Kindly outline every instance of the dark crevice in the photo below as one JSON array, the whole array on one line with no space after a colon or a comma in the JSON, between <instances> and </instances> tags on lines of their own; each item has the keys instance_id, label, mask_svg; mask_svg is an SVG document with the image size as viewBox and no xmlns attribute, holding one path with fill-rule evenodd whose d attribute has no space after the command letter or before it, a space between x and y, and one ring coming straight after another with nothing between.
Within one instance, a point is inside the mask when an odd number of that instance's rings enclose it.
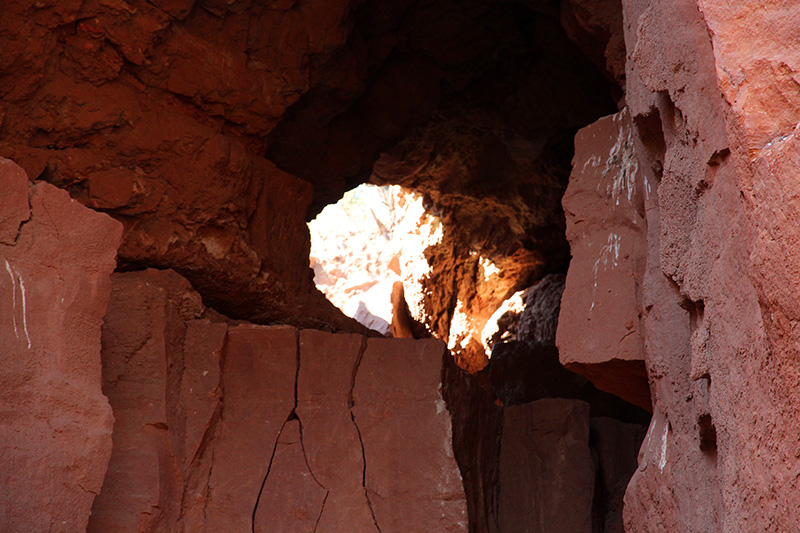
<instances>
[{"instance_id":1,"label":"dark crevice","mask_svg":"<svg viewBox=\"0 0 800 533\"><path fill-rule=\"evenodd\" d=\"M348 406L352 413L352 409L354 405L354 401L353 397L357 374L364 355L367 347L367 338L362 336L361 342L358 353L357 358L354 364L351 380L350 388L348 396Z\"/></svg>"},{"instance_id":2,"label":"dark crevice","mask_svg":"<svg viewBox=\"0 0 800 533\"><path fill-rule=\"evenodd\" d=\"M294 406L290 418L293 416L298 421L300 441L301 448L305 464L314 481L326 492L325 500L331 491L317 478L312 469L307 456L304 441L304 434L303 423L298 413L298 406L299 396L298 391L299 377L301 362L301 354L300 331L295 329L296 335L296 371L294 387Z\"/></svg>"},{"instance_id":3,"label":"dark crevice","mask_svg":"<svg viewBox=\"0 0 800 533\"><path fill-rule=\"evenodd\" d=\"M33 217L33 207L31 203L31 193L30 189L31 183L28 183L29 186L27 198L28 208L28 217L20 222L18 227L17 232L14 238L14 246L18 243L20 236L22 233L23 229L28 223L32 221Z\"/></svg>"},{"instance_id":4,"label":"dark crevice","mask_svg":"<svg viewBox=\"0 0 800 533\"><path fill-rule=\"evenodd\" d=\"M705 454L712 455L716 455L717 445L717 436L716 429L710 414L704 414L699 416L697 422L700 441L700 448Z\"/></svg>"},{"instance_id":5,"label":"dark crevice","mask_svg":"<svg viewBox=\"0 0 800 533\"><path fill-rule=\"evenodd\" d=\"M362 485L364 489L364 493L371 516L378 532L381 533L381 529L377 520L372 502L369 495L369 490L366 486L366 462L365 449L360 429L355 419L354 415L351 410L351 419L355 427L357 432L362 453L362 462L363 466L362 473Z\"/></svg>"},{"instance_id":6,"label":"dark crevice","mask_svg":"<svg viewBox=\"0 0 800 533\"><path fill-rule=\"evenodd\" d=\"M303 424L301 419L297 416L297 420L299 424L300 442L302 452L305 464L312 478L322 489L326 491L326 498L330 491L316 476L313 471L308 460L305 447L303 433Z\"/></svg>"}]
</instances>

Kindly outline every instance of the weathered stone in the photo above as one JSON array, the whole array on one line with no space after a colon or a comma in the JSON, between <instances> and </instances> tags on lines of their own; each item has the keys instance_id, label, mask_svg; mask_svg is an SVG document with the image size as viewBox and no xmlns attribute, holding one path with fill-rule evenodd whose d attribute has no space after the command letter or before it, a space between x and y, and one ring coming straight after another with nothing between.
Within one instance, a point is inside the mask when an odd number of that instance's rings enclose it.
<instances>
[{"instance_id":1,"label":"weathered stone","mask_svg":"<svg viewBox=\"0 0 800 533\"><path fill-rule=\"evenodd\" d=\"M321 516L325 508L329 492L320 482L309 468L304 446L302 429L299 421L294 419L287 421L281 431L271 459L269 471L259 495L258 506L253 517L253 531L259 532L286 531L307 532L311 533L317 530Z\"/></svg>"},{"instance_id":2,"label":"weathered stone","mask_svg":"<svg viewBox=\"0 0 800 533\"><path fill-rule=\"evenodd\" d=\"M185 421L178 426L178 436L183 448L182 471L185 478L194 462L203 451L202 446L219 407L222 393L220 384L222 355L227 334L228 326L224 323L212 323L207 320L189 320L186 325L186 332L183 347L183 373L180 380L180 397L178 411Z\"/></svg>"},{"instance_id":3,"label":"weathered stone","mask_svg":"<svg viewBox=\"0 0 800 533\"><path fill-rule=\"evenodd\" d=\"M303 428L303 444L309 467L318 481L328 492L317 526L319 531L340 531L349 529L366 532L378 530L366 495L364 455L363 443L351 411L355 379L365 346L365 339L358 335L335 335L312 330L303 330L300 334L300 368L298 378L298 402L296 411Z\"/></svg>"},{"instance_id":4,"label":"weathered stone","mask_svg":"<svg viewBox=\"0 0 800 533\"><path fill-rule=\"evenodd\" d=\"M148 530L174 525L180 513L179 498L183 488L180 472L182 456L175 448L169 430L176 422L169 412L168 395L176 393L168 378L168 365L182 367L182 346L186 327L174 299L188 284L175 273L149 270L125 275L114 274L111 299L103 330L103 390L114 410L114 446L103 486L94 503L88 530L100 532L111 530Z\"/></svg>"},{"instance_id":5,"label":"weathered stone","mask_svg":"<svg viewBox=\"0 0 800 533\"><path fill-rule=\"evenodd\" d=\"M0 244L13 246L18 235L20 225L30 217L29 194L29 185L27 176L23 169L8 159L0 158L0 186L4 192L0 209Z\"/></svg>"},{"instance_id":6,"label":"weathered stone","mask_svg":"<svg viewBox=\"0 0 800 533\"><path fill-rule=\"evenodd\" d=\"M500 531L550 532L555 531L592 532L592 505L595 469L589 446L589 405L578 400L544 399L504 409L503 437L499 463L500 473L499 477L498 520Z\"/></svg>"},{"instance_id":7,"label":"weathered stone","mask_svg":"<svg viewBox=\"0 0 800 533\"><path fill-rule=\"evenodd\" d=\"M289 327L265 327L246 324L229 328L222 370L222 410L213 440L212 467L209 471L207 501L203 502L205 510L203 525L205 531L246 530L252 528L262 486L268 478L270 466L279 437L295 407L295 387L297 367L297 330Z\"/></svg>"},{"instance_id":8,"label":"weathered stone","mask_svg":"<svg viewBox=\"0 0 800 533\"><path fill-rule=\"evenodd\" d=\"M211 321L188 282L172 271L149 270L113 275L114 291L103 331L104 385L115 413L114 451L108 475L94 506L90 531L141 529L147 531L182 529L191 531L254 530L258 531L425 530L432 524L447 531L466 528L464 495L450 440L450 418L440 395L443 354L442 343L391 340L368 349L365 337L278 326L271 327ZM379 417L389 413L409 413L409 419L396 418L387 426ZM417 439L409 443L406 426L416 427ZM381 452L388 438L394 447L390 455Z\"/></svg>"},{"instance_id":9,"label":"weathered stone","mask_svg":"<svg viewBox=\"0 0 800 533\"><path fill-rule=\"evenodd\" d=\"M520 315L517 334L517 339L522 341L555 345L557 328L565 282L565 276L561 274L550 274L526 290L524 311Z\"/></svg>"},{"instance_id":10,"label":"weathered stone","mask_svg":"<svg viewBox=\"0 0 800 533\"><path fill-rule=\"evenodd\" d=\"M358 372L353 393L353 412L364 449L366 491L375 520L382 531L468 531L467 508L460 474L453 454L450 418L441 394L441 378L444 344L439 340L369 339Z\"/></svg>"},{"instance_id":11,"label":"weathered stone","mask_svg":"<svg viewBox=\"0 0 800 533\"><path fill-rule=\"evenodd\" d=\"M644 201L653 191L646 175L640 172L633 141L633 133L627 110L601 120L577 133L573 173L563 202L568 222L567 233L573 256L562 301L557 336L560 359L566 367L587 377L598 387L646 409L651 409L650 393L644 363L643 334L639 316L642 279L647 248L647 226L644 216Z\"/></svg>"},{"instance_id":12,"label":"weathered stone","mask_svg":"<svg viewBox=\"0 0 800 533\"><path fill-rule=\"evenodd\" d=\"M29 185L23 171L9 161L0 159L0 184L3 190L0 252L3 274L0 289L0 388L3 392L0 404L0 454L5 459L0 481L3 502L0 506L0 522L4 529L16 531L85 531L93 499L100 489L111 452L112 412L101 390L100 341L101 327L111 289L110 277L121 235L121 225L107 216L93 212L49 184Z\"/></svg>"},{"instance_id":13,"label":"weathered stone","mask_svg":"<svg viewBox=\"0 0 800 533\"><path fill-rule=\"evenodd\" d=\"M128 2L9 3L1 23L2 44L0 86L0 154L18 160L32 178L46 180L65 189L85 204L108 212L124 223L124 239L119 251L123 263L176 269L192 281L209 303L231 316L264 322L283 321L361 331L357 324L345 319L316 292L307 272L308 242L305 214L313 196L309 183L283 172L263 157L267 134L309 86L320 64L346 41L350 0L331 1L324 8L289 10L223 2L220 9L188 0L134 1Z\"/></svg>"},{"instance_id":14,"label":"weathered stone","mask_svg":"<svg viewBox=\"0 0 800 533\"><path fill-rule=\"evenodd\" d=\"M475 372L488 363L480 332L500 301L549 272L564 271L569 259L558 202L566 183L574 131L623 103L627 110L579 133L573 177L580 193L567 198L575 254L558 332L564 360L605 388L654 409L653 423L624 501L628 531L794 531L799 521L798 476L800 270L797 187L800 49L797 30L800 8L790 2L733 2L729 0L397 1L107 0L8 0L0 20L0 154L17 157L32 181L47 181L124 223L121 270L175 267L218 309L238 319L362 332L318 296L309 277L304 217L372 173L375 180L403 184L426 194L424 203L441 218L441 240L420 254L428 269L404 287L412 311L453 348L463 366ZM448 426L431 411L440 399L403 363L434 371L401 349L388 361L360 352L350 338L329 359L306 383L331 382L331 406L301 408L303 356L296 330L232 325L215 311L184 315L200 297L182 301L179 281L163 295L144 285L130 301L166 301L161 308L109 312L105 386L131 395L119 397L114 463L96 502L98 521L125 506L124 529L245 530L277 513L258 498L286 479L296 483L303 516L284 530L330 521L335 530L352 518L355 529L443 530L432 502L451 504L453 527L463 527L446 435L450 428L462 467L471 527L496 531L498 416L475 379L462 381L479 393L448 396L468 402ZM83 530L110 453L111 417L102 394L97 351L118 234L109 219L84 210L42 182L31 187L19 171L2 160L0 211L0 351L2 355L2 527L14 530ZM598 439L599 486L609 493L603 528L616 528L618 487L604 473L624 469L602 450L633 447L622 429L613 444ZM624 98L607 88L592 62L621 85L624 61ZM326 454L350 453L339 480ZM519 475L501 486L530 490L530 478ZM341 400L349 374L355 408ZM395 399L394 391L412 391L426 400ZM512 430L503 435L504 446L523 446ZM404 485L421 491L423 502L405 498ZM364 389L375 378L374 404L364 401ZM583 517L571 507L556 520ZM125 319L142 316L144 333ZM437 486L441 467L449 490ZM419 459L439 458L419 470ZM504 475L518 474L514 461Z\"/></svg>"}]
</instances>

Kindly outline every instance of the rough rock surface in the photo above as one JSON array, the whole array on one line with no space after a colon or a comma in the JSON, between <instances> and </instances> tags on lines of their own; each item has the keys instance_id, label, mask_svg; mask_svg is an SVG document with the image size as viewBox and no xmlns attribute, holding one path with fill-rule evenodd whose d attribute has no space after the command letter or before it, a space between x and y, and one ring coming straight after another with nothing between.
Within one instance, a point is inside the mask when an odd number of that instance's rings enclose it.
<instances>
[{"instance_id":1,"label":"rough rock surface","mask_svg":"<svg viewBox=\"0 0 800 533\"><path fill-rule=\"evenodd\" d=\"M592 506L595 470L589 445L589 406L579 400L543 399L538 401L505 409L503 436L500 454L500 463L498 520L501 532L526 531L540 533L555 531L592 532Z\"/></svg>"},{"instance_id":2,"label":"rough rock surface","mask_svg":"<svg viewBox=\"0 0 800 533\"><path fill-rule=\"evenodd\" d=\"M556 346L556 333L565 281L565 274L549 274L527 289L518 292L506 300L500 308L494 313L485 326L482 334L485 345L491 348L496 342L517 340Z\"/></svg>"},{"instance_id":3,"label":"rough rock surface","mask_svg":"<svg viewBox=\"0 0 800 533\"><path fill-rule=\"evenodd\" d=\"M385 495L397 498L404 488L424 486L454 518L465 509L475 530L498 531L508 483L498 492L498 479L514 478L500 463L503 415L474 377L441 391L452 411L453 453L463 472L462 508L452 499L455 475L429 484L419 468L386 473L381 448L410 437L395 428L390 404L418 414L425 410L408 398L377 394L354 368L382 362L359 335L304 340L294 325L363 332L316 293L308 269L305 218L370 176L421 192L430 214L440 217L440 238L423 256L430 270L405 289L413 314L459 354L459 363L475 372L487 363L482 334L489 317L507 297L548 273L564 271L570 258L559 201L567 184L575 130L619 110L578 135L578 158L567 200L575 258L559 324L562 358L601 386L646 405L646 384L654 416L625 497L624 523L628 531L794 531L798 522L798 6L791 2L734 2L729 0L7 0L0 19L0 156L13 157L35 182L29 188L25 176L0 159L0 351L3 371L3 499L0 510L12 530L83 530L93 504L91 529L387 527L397 518ZM589 420L589 445L597 454L591 526L619 530L619 490L628 472L638 430ZM213 311L172 274L128 274L162 280L129 292L131 309L108 313L103 387L121 415L113 422L102 394L97 347L120 228L109 219L68 200L106 212L124 226L118 264L125 270L172 267L183 275ZM317 346L324 362L345 360L305 388L326 387L324 410L303 390L304 344ZM450 439L435 391L426 390L427 418L413 421L437 430L428 450L440 461ZM329 449L319 419L340 429L333 460L318 461L309 450ZM401 369L430 384L442 361ZM362 423L395 437L391 443L365 440ZM110 452L111 424L128 446ZM440 515L413 527L441 529ZM228 322L216 312L263 324ZM507 426L507 436L532 429Z\"/></svg>"},{"instance_id":4,"label":"rough rock surface","mask_svg":"<svg viewBox=\"0 0 800 533\"><path fill-rule=\"evenodd\" d=\"M561 362L569 369L587 376L599 387L646 409L651 409L650 391L645 370L640 306L644 269L647 256L647 227L644 208L653 188L647 175L641 172L634 147L632 127L627 111L623 110L581 130L576 136L572 175L563 202L567 218L567 233L573 256L571 261L562 302L557 340Z\"/></svg>"},{"instance_id":5,"label":"rough rock surface","mask_svg":"<svg viewBox=\"0 0 800 533\"><path fill-rule=\"evenodd\" d=\"M452 414L454 448L463 476L472 531L480 532L533 531L592 531L623 532L623 498L627 484L637 466L635 454L645 437L646 425L637 420L622 422L619 410L606 409L613 418L592 415L601 404L591 397L592 404L576 399L548 398L503 408L498 407L476 379L451 362L445 369L443 393Z\"/></svg>"},{"instance_id":6,"label":"rough rock surface","mask_svg":"<svg viewBox=\"0 0 800 533\"><path fill-rule=\"evenodd\" d=\"M104 387L115 413L114 448L107 477L93 507L90 531L131 530L254 531L467 531L467 510L461 477L453 454L450 417L440 393L444 346L439 340L375 339L281 326L237 325L212 320L187 281L172 271L149 270L113 275L114 290L103 333Z\"/></svg>"},{"instance_id":7,"label":"rough rock surface","mask_svg":"<svg viewBox=\"0 0 800 533\"><path fill-rule=\"evenodd\" d=\"M30 185L24 171L10 161L0 158L0 261L4 265L0 285L0 391L0 419L0 452L4 464L0 477L0 525L7 531L84 531L94 497L100 489L111 451L112 416L108 401L101 391L100 341L101 327L111 289L110 278L121 236L121 224L70 199L67 193L45 183Z\"/></svg>"},{"instance_id":8,"label":"rough rock surface","mask_svg":"<svg viewBox=\"0 0 800 533\"><path fill-rule=\"evenodd\" d=\"M652 196L642 204L646 229L635 237L646 246L627 267L641 284L635 297L621 295L643 341L639 357L645 360L655 413L625 498L625 526L628 531L676 530L751 531L792 529L797 524L796 480L786 474L797 466L795 431L798 409L796 390L796 293L794 207L796 102L797 36L790 31L800 15L796 6L749 6L717 1L646 2L622 1L627 56L625 101L632 121L632 143L641 183L652 183ZM564 313L558 331L578 331L587 327L587 319ZM585 221L600 214L588 203L575 217ZM611 312L606 328L619 331L619 319ZM632 224L619 222L615 232L630 231ZM608 373L594 378L600 383L613 377ZM605 255L596 252L594 260L603 263Z\"/></svg>"},{"instance_id":9,"label":"rough rock surface","mask_svg":"<svg viewBox=\"0 0 800 533\"><path fill-rule=\"evenodd\" d=\"M263 157L266 135L311 84L315 70L347 38L349 0L326 3L325 9L307 9L292 2L271 2L269 6L251 2L113 0L81 2L9 2L0 25L2 40L0 87L0 153L19 162L29 175L68 189L75 198L122 221L125 229L119 258L125 263L177 269L222 313L263 322L280 321L358 330L357 325L341 317L315 290L307 271L308 238L304 220L314 192L307 182L281 171Z\"/></svg>"}]
</instances>

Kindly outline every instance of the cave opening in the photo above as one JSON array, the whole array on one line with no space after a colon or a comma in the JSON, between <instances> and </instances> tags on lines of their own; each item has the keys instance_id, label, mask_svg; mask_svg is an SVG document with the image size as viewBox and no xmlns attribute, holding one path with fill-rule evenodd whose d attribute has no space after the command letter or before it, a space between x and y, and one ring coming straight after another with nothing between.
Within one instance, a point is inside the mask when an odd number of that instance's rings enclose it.
<instances>
[{"instance_id":1,"label":"cave opening","mask_svg":"<svg viewBox=\"0 0 800 533\"><path fill-rule=\"evenodd\" d=\"M539 511L530 509L522 494L509 494L508 487L524 487L528 481L515 478L512 471L541 476L526 466L531 452L530 443L548 441L530 428L554 416L561 421L584 418L592 461L570 467L581 476L592 470L591 524L598 531L622 531L622 498L651 417L646 410L596 388L587 378L565 369L559 361L555 332L570 254L562 201L572 169L576 131L624 107L625 59L620 2L563 1L489 2L468 0L455 2L411 2L401 3L365 2L358 11L347 49L325 68L329 73L361 61L360 85L321 84L302 97L272 135L267 155L282 168L314 183L311 262L319 288L347 314L384 334L392 334L391 287L402 281L410 317L428 334L444 340L457 365L476 377L499 410L454 411L454 446L468 496L471 527L478 531L514 531ZM415 236L403 244L390 244L388 219ZM460 405L455 377L444 393L452 406ZM377 211L402 204L409 198L400 219ZM349 231L330 231L345 218L360 220ZM373 269L371 276L345 271L344 267L359 264ZM365 209L358 216L344 216L358 204ZM315 243L324 229L330 232L323 246ZM343 196L335 210L325 207ZM375 270L388 274L378 281ZM368 244L380 249L366 254Z\"/></svg>"},{"instance_id":2,"label":"cave opening","mask_svg":"<svg viewBox=\"0 0 800 533\"><path fill-rule=\"evenodd\" d=\"M424 326L417 324L416 332L404 327L399 316L392 328L393 316L402 313L405 318L410 318L404 293L408 291L420 291L422 286L414 281L424 276L428 268L424 250L442 240L442 226L437 216L426 212L424 197L396 185L379 186L363 184L345 193L337 203L328 205L308 224L311 237L311 267L314 271L315 284L331 302L347 315L363 325L384 335L396 337L425 337Z\"/></svg>"},{"instance_id":3,"label":"cave opening","mask_svg":"<svg viewBox=\"0 0 800 533\"><path fill-rule=\"evenodd\" d=\"M28 173L68 191L74 199L117 220L123 236L119 248L106 250L114 292L102 330L103 382L116 419L141 428L138 410L127 411L124 385L111 393L123 376L137 393L148 383L156 405L147 435L106 432L108 449L160 450L148 468L111 465L109 472L135 475L170 457L169 478L152 482L145 509L163 509L163 524L179 522L193 504L179 492L217 483L205 496L227 498L218 515L228 514L229 502L268 501L267 490L231 497L218 487L242 487L240 473L264 489L271 466L260 475L265 450L285 445L299 460L301 477L320 466L310 459L330 434L341 440L322 454L336 479L344 456L357 494L366 496L374 473L435 489L425 465L406 446L422 419L438 423L417 449L437 453L431 464L458 463L449 480L458 490L410 503L465 505L474 531L516 531L536 516L549 526L577 515L606 532L621 519L622 496L650 415L563 368L554 340L565 276L571 259L562 202L573 165L575 132L623 107L625 53L619 0L345 0L325 4L292 1L202 0L178 2L136 0L137 12L101 2L62 10L48 4L7 19L30 21L50 37L31 33L32 52L4 77L12 103L0 116L2 154L18 159ZM433 336L446 341L386 341L340 313L316 290L308 267L323 267L304 223L313 218L326 229L336 229L341 217L326 222L325 208L344 196L344 205L363 204L353 224L365 233L343 230L329 237L335 260L342 242L357 243L355 262L372 262L363 245L382 243L374 268L390 275L385 281L346 273L353 310L379 314L355 289L376 288L384 322L361 322L381 334L397 325L385 310L401 283L405 337ZM587 505L591 516L574 512L574 501L530 506L529 490L550 497L553 479L576 481L573 499ZM131 491L99 471L96 482L107 481L99 506ZM264 412L304 403L307 410L289 408L282 421L297 430L281 442L280 414L258 421ZM715 449L715 425L701 420L702 446ZM386 397L412 382L423 401ZM14 75L26 70L48 74L33 80L15 86ZM411 366L406 346L426 347ZM330 271L318 268L322 284L337 285ZM377 414L377 424L357 426L357 417ZM99 335L102 312L98 310L92 335ZM276 425L273 438L257 430ZM566 449L574 462L557 463ZM408 468L397 476L395 458ZM402 376L397 361L413 368Z\"/></svg>"},{"instance_id":4,"label":"cave opening","mask_svg":"<svg viewBox=\"0 0 800 533\"><path fill-rule=\"evenodd\" d=\"M615 112L624 77L619 61L624 58L624 46L614 32L621 23L621 10L614 3L587 11L580 2L463 0L444 2L372 0L357 7L346 45L320 66L320 80L292 106L268 138L267 157L283 169L314 184L314 194L308 217L312 218L351 189L363 183L401 186L423 198L427 215L437 217L442 227L438 241L425 247L425 267L403 283L412 317L434 336L445 340L459 365L473 373L486 367L491 352L486 337L503 336L490 322L505 301L549 274L566 273L570 256L561 201L570 174L574 132L600 117ZM385 333L387 316L380 323Z\"/></svg>"}]
</instances>

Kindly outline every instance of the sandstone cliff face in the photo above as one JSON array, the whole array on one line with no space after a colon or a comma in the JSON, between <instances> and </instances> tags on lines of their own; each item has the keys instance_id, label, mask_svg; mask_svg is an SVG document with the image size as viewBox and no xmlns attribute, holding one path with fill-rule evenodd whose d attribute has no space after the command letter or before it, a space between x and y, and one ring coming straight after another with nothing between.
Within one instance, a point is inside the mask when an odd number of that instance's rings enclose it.
<instances>
[{"instance_id":1,"label":"sandstone cliff face","mask_svg":"<svg viewBox=\"0 0 800 533\"><path fill-rule=\"evenodd\" d=\"M113 290L103 332L103 389L114 410L114 446L103 486L94 502L89 531L168 530L203 531L467 531L467 518L463 488L450 441L450 419L440 392L444 346L437 340L367 339L359 335L333 334L284 326L235 325L207 318L199 297L184 278L170 271L146 271L112 275Z\"/></svg>"},{"instance_id":2,"label":"sandstone cliff face","mask_svg":"<svg viewBox=\"0 0 800 533\"><path fill-rule=\"evenodd\" d=\"M225 0L11 0L0 18L0 337L2 394L0 527L11 530L510 531L792 531L797 525L798 310L796 195L800 8L788 2L747 3L718 0L501 1L339 0L328 2ZM312 284L306 221L349 188L366 181L411 188L440 226L406 292L411 313L452 349L460 371L439 340L380 339L337 311ZM486 326L507 297L569 267L554 346L526 346L529 332L552 331L553 318L494 332ZM487 337L521 366L485 372ZM598 393L575 392L588 382L653 412L645 436L640 412Z\"/></svg>"},{"instance_id":3,"label":"sandstone cliff face","mask_svg":"<svg viewBox=\"0 0 800 533\"><path fill-rule=\"evenodd\" d=\"M109 277L114 267L116 250L121 236L121 225L104 214L97 213L69 198L68 194L44 182L31 186L23 170L9 160L0 158L0 212L0 259L4 267L0 291L0 363L2 367L0 410L0 447L5 464L0 475L0 521L4 530L15 531L49 530L74 531L85 529L92 503L103 482L111 449L113 416L108 401L101 391L99 348L100 331L111 289Z\"/></svg>"},{"instance_id":4,"label":"sandstone cliff face","mask_svg":"<svg viewBox=\"0 0 800 533\"><path fill-rule=\"evenodd\" d=\"M618 339L595 352L581 354L574 335L598 321L586 308L606 305L606 294L576 294L574 314L562 314L560 333L563 360L569 364L594 365L618 359L646 361L655 414L626 497L626 529L633 531L670 530L763 530L793 528L798 519L793 499L794 483L781 473L797 462L789 450L796 403L790 391L794 374L790 298L795 284L789 273L794 256L786 247L791 240L791 189L786 187L794 125L790 112L769 95L780 93L784 102L791 101L793 90L786 90L797 62L779 50L794 49L781 31L793 16L764 25L763 13L717 2L623 2L627 49L626 100L632 124L617 115L619 138L632 134L636 166L631 168L629 184L654 184L652 198L638 201L636 225L605 217L606 230L620 236L619 258L627 259L622 269L615 268L616 281L601 277L596 288L612 282L614 312L604 314L599 325ZM584 147L577 146L576 164L600 155L604 175L594 179L600 192L607 177L620 174L616 163L604 155L617 134L607 130L610 118L586 129ZM609 253L590 253L594 228L581 227L598 209L575 209L572 225L573 245L599 264L598 272L608 271ZM614 384L614 373L595 377L599 386L622 393L632 385L629 378ZM570 272L577 293L589 269L573 263ZM576 186L594 174L578 164L572 169ZM619 305L624 294L639 305Z\"/></svg>"}]
</instances>

